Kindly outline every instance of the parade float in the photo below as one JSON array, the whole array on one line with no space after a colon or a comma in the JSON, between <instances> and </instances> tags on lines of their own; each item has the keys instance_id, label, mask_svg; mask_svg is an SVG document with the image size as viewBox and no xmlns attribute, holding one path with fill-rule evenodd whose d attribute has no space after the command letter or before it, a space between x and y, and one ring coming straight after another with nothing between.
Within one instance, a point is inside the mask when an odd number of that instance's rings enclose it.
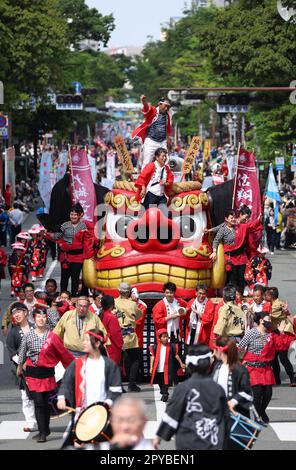
<instances>
[{"instance_id":1,"label":"parade float","mask_svg":"<svg viewBox=\"0 0 296 470\"><path fill-rule=\"evenodd\" d=\"M182 182L174 184L167 216L157 207L145 210L135 199L136 188L133 182L123 181L116 181L112 190L105 195L105 202L107 207L102 236L95 258L84 260L83 277L87 287L99 289L111 295L117 296L119 282L126 282L137 288L143 298L159 297L165 282L173 282L178 286L177 295L190 300L195 294L195 288L198 283L207 285L212 290L212 295L216 294L215 290L223 287L225 274L223 245L219 246L217 259L214 265L210 259L212 248L210 235L204 233L205 228L211 228L211 205L208 194L201 192L201 182Z\"/></svg>"},{"instance_id":2,"label":"parade float","mask_svg":"<svg viewBox=\"0 0 296 470\"><path fill-rule=\"evenodd\" d=\"M210 258L212 252L211 237L205 230L212 227L211 211L213 202L208 194L202 191L202 181L182 181L174 184L170 196L166 211L153 206L146 211L136 199L136 187L133 181L115 181L112 190L105 195L106 213L105 217L98 225L96 232L99 242L99 247L94 259L84 260L83 273L84 281L89 288L100 289L113 296L117 296L119 282L126 282L137 288L143 299L159 298L165 282L174 282L177 287L177 296L187 299L194 297L196 284L206 284L211 290L211 294L216 296L216 290L223 287L225 279L224 255L223 246L219 247L217 259L214 265ZM189 174L201 143L200 137L194 137L188 150L182 168L184 176ZM115 143L124 168L128 173L132 168L127 150L122 139L118 138Z\"/></svg>"}]
</instances>

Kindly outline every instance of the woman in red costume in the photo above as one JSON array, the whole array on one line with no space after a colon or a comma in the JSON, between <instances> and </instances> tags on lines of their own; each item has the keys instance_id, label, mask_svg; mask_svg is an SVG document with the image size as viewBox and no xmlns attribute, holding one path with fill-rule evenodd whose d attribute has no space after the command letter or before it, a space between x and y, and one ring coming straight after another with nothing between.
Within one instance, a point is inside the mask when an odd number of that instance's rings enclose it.
<instances>
[{"instance_id":1,"label":"woman in red costume","mask_svg":"<svg viewBox=\"0 0 296 470\"><path fill-rule=\"evenodd\" d=\"M285 334L284 331L286 325L284 320L278 327L279 334L271 332L271 317L265 311L257 314L258 322L258 326L249 330L239 344L239 348L244 352L243 363L247 368L250 375L250 379L254 398L254 405L263 422L268 423L269 418L266 413L266 409L272 397L272 386L276 383L271 365L277 351L283 351L289 349L291 343L296 339L296 335Z\"/></svg>"},{"instance_id":2,"label":"woman in red costume","mask_svg":"<svg viewBox=\"0 0 296 470\"><path fill-rule=\"evenodd\" d=\"M17 375L21 377L25 370L25 378L28 389L34 402L35 412L39 433L35 437L38 443L46 442L46 438L50 433L49 425L50 417L49 396L51 391L55 390L56 385L54 368L60 360L64 367L67 368L74 358L64 346L59 337L48 329L47 324L47 315L45 310L39 309L34 309L33 314L35 322L36 328L23 337L19 352L19 364L17 370Z\"/></svg>"}]
</instances>

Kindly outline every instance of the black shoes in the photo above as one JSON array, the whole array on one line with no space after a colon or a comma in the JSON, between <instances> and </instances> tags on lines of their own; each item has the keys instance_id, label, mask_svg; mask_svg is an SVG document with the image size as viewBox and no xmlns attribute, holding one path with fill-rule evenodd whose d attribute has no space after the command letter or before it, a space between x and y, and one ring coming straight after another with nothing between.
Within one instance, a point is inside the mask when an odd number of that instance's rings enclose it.
<instances>
[{"instance_id":1,"label":"black shoes","mask_svg":"<svg viewBox=\"0 0 296 470\"><path fill-rule=\"evenodd\" d=\"M38 443L43 443L47 441L46 436L45 434L40 434L38 439L35 441Z\"/></svg>"},{"instance_id":2,"label":"black shoes","mask_svg":"<svg viewBox=\"0 0 296 470\"><path fill-rule=\"evenodd\" d=\"M50 435L51 433L51 432L49 429L45 435L40 433L37 434L32 437L32 439L37 441L38 442L46 442L46 437ZM45 438L45 440L38 440L42 438Z\"/></svg>"},{"instance_id":3,"label":"black shoes","mask_svg":"<svg viewBox=\"0 0 296 470\"><path fill-rule=\"evenodd\" d=\"M268 414L267 416L266 412L262 412L261 414L261 418L264 423L267 424L268 424L270 420L269 419Z\"/></svg>"},{"instance_id":4,"label":"black shoes","mask_svg":"<svg viewBox=\"0 0 296 470\"><path fill-rule=\"evenodd\" d=\"M166 402L168 401L169 397L169 395L167 394L163 394L161 398L161 401Z\"/></svg>"},{"instance_id":5,"label":"black shoes","mask_svg":"<svg viewBox=\"0 0 296 470\"><path fill-rule=\"evenodd\" d=\"M131 384L133 385L128 385L128 392L141 392L141 388L135 384Z\"/></svg>"}]
</instances>

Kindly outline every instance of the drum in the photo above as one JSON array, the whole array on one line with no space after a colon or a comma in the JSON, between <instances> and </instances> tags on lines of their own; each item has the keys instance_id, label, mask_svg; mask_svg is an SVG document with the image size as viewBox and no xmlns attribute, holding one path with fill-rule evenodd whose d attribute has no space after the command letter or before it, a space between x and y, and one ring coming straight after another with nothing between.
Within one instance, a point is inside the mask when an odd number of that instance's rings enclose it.
<instances>
[{"instance_id":1,"label":"drum","mask_svg":"<svg viewBox=\"0 0 296 470\"><path fill-rule=\"evenodd\" d=\"M110 441L113 435L110 423L110 413L107 405L101 402L99 402L91 405L84 410L79 416L77 420L74 428L74 432L75 436L79 443L101 442Z\"/></svg>"},{"instance_id":2,"label":"drum","mask_svg":"<svg viewBox=\"0 0 296 470\"><path fill-rule=\"evenodd\" d=\"M236 414L230 413L231 421L230 440L231 440L240 446L245 450L251 450L259 435L262 430L262 426L256 422L238 413Z\"/></svg>"}]
</instances>

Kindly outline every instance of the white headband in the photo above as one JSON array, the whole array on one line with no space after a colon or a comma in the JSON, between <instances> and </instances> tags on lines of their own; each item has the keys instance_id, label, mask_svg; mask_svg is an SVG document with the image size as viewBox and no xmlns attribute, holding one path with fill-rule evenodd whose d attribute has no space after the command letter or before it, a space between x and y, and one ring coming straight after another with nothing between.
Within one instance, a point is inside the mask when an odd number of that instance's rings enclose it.
<instances>
[{"instance_id":1,"label":"white headband","mask_svg":"<svg viewBox=\"0 0 296 470\"><path fill-rule=\"evenodd\" d=\"M186 366L190 364L194 365L195 367L198 363L198 361L204 359L213 357L211 352L208 353L203 355L196 356L192 356L188 355L186 357L185 364Z\"/></svg>"}]
</instances>

